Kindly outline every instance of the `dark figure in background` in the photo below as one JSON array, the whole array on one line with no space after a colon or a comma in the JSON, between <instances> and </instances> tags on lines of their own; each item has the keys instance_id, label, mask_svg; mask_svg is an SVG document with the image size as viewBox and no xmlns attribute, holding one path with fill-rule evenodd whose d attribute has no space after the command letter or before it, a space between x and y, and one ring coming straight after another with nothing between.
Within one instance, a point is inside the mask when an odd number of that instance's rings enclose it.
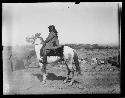
<instances>
[{"instance_id":1,"label":"dark figure in background","mask_svg":"<svg viewBox=\"0 0 125 98\"><path fill-rule=\"evenodd\" d=\"M47 28L49 28L49 32L50 32L43 45L41 49L40 53L42 56L45 52L46 54L46 50L55 49L59 46L58 34L57 30L56 30L54 25L51 25Z\"/></svg>"}]
</instances>

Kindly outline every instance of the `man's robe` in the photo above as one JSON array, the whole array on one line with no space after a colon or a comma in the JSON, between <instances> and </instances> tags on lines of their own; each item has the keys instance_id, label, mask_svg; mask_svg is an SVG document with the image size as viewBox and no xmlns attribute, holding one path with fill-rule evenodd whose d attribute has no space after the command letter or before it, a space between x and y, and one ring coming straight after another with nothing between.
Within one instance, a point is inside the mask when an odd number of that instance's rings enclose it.
<instances>
[{"instance_id":1,"label":"man's robe","mask_svg":"<svg viewBox=\"0 0 125 98\"><path fill-rule=\"evenodd\" d=\"M44 49L50 49L54 47L59 45L59 42L58 37L54 32L50 32L50 33L46 39L45 41L46 45L45 45Z\"/></svg>"}]
</instances>

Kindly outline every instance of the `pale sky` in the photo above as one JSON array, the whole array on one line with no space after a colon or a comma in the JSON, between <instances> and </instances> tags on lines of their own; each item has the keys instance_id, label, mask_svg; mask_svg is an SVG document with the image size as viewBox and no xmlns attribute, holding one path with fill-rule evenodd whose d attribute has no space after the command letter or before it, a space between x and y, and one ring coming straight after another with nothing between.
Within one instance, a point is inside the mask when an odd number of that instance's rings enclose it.
<instances>
[{"instance_id":1,"label":"pale sky","mask_svg":"<svg viewBox=\"0 0 125 98\"><path fill-rule=\"evenodd\" d=\"M59 41L59 42L64 44L67 43L72 43L93 44L118 44L118 17L117 13L118 3L102 3L87 3L81 2L80 4L70 3L57 3L53 2L55 3L3 3L2 6L2 44L5 45L17 45L15 44L22 45L27 44L26 40L25 42L25 37L30 36L33 34L38 33L42 33L41 35L43 38L45 40L49 33L48 25L55 25L56 30L58 31Z\"/></svg>"}]
</instances>

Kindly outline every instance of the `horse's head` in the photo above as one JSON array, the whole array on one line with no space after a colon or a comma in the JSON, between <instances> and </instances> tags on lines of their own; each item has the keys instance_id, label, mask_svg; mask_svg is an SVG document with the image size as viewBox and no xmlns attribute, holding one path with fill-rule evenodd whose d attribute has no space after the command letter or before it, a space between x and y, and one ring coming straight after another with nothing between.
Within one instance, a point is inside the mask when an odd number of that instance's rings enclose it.
<instances>
[{"instance_id":1,"label":"horse's head","mask_svg":"<svg viewBox=\"0 0 125 98\"><path fill-rule=\"evenodd\" d=\"M36 37L34 41L35 46L36 45L43 44L44 42L43 38L41 37Z\"/></svg>"},{"instance_id":2,"label":"horse's head","mask_svg":"<svg viewBox=\"0 0 125 98\"><path fill-rule=\"evenodd\" d=\"M35 39L33 35L30 37L26 37L26 40L28 43L32 43L33 44Z\"/></svg>"},{"instance_id":3,"label":"horse's head","mask_svg":"<svg viewBox=\"0 0 125 98\"><path fill-rule=\"evenodd\" d=\"M43 38L39 36L41 35L41 33L37 33L34 35L31 36L33 37L26 37L26 41L36 45L43 44L44 42Z\"/></svg>"},{"instance_id":4,"label":"horse's head","mask_svg":"<svg viewBox=\"0 0 125 98\"><path fill-rule=\"evenodd\" d=\"M37 45L45 43L44 42L43 38L39 35L41 35L41 33L36 33L35 36L34 44Z\"/></svg>"}]
</instances>

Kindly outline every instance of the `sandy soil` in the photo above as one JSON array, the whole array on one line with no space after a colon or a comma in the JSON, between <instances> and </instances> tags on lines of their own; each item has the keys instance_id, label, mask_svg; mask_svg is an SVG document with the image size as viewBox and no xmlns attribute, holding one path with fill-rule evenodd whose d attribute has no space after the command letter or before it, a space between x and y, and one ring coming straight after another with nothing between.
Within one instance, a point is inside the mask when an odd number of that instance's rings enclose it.
<instances>
[{"instance_id":1,"label":"sandy soil","mask_svg":"<svg viewBox=\"0 0 125 98\"><path fill-rule=\"evenodd\" d=\"M53 67L48 67L47 73L48 72L47 80L46 84L42 85L41 83L42 79L42 74L39 68L29 68L25 70L14 71L12 74L12 78L10 82L9 81L10 86L9 90L10 88L9 94L88 94L95 93L93 94L102 93L110 93L108 94L115 93L120 93L119 77L119 73L118 71L112 72L104 71L106 72L85 72L81 73L84 75L76 77L75 80L74 84L72 86L68 86L68 83L65 83L64 85L63 81L65 78L66 70L58 68Z\"/></svg>"},{"instance_id":2,"label":"sandy soil","mask_svg":"<svg viewBox=\"0 0 125 98\"><path fill-rule=\"evenodd\" d=\"M110 65L102 65L93 67L92 65L86 64L81 64L82 75L77 77L75 77L75 81L73 85L72 86L68 86L68 83L65 83L64 85L63 80L67 77L65 77L67 72L65 66L64 68L54 67L53 67L49 65L47 67L47 71L48 75L47 76L47 80L46 84L42 85L41 83L42 79L42 73L39 68L35 67L24 69L24 68L12 72L10 65L11 62L9 61L7 56L5 55L3 55L3 93L6 94L98 94L102 93L109 94L120 93L120 70L117 68ZM5 53L3 54L7 54L9 53ZM34 63L31 64L34 65Z\"/></svg>"}]
</instances>

